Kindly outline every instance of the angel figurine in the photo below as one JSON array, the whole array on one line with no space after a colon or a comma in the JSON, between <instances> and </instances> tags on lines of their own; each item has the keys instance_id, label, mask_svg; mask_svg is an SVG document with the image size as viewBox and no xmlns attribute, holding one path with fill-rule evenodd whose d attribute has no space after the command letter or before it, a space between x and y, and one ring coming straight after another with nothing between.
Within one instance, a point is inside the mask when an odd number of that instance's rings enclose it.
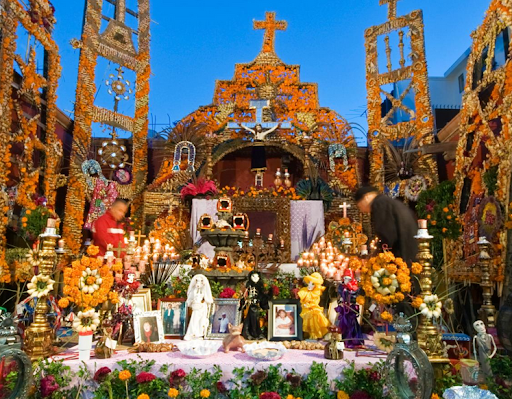
<instances>
[{"instance_id":1,"label":"angel figurine","mask_svg":"<svg viewBox=\"0 0 512 399\"><path fill-rule=\"evenodd\" d=\"M213 299L209 282L205 276L201 274L196 274L191 281L187 293L187 299L186 303L187 307L191 308L192 313L184 340L202 339L206 334L209 322L208 317L209 306L213 304Z\"/></svg>"},{"instance_id":2,"label":"angel figurine","mask_svg":"<svg viewBox=\"0 0 512 399\"><path fill-rule=\"evenodd\" d=\"M483 321L478 320L473 323L474 328L477 333L473 338L473 349L475 360L478 360L480 364L480 368L482 372L486 377L492 375L491 366L490 368L489 360L496 354L497 348L494 339L492 335L487 333L485 325Z\"/></svg>"}]
</instances>

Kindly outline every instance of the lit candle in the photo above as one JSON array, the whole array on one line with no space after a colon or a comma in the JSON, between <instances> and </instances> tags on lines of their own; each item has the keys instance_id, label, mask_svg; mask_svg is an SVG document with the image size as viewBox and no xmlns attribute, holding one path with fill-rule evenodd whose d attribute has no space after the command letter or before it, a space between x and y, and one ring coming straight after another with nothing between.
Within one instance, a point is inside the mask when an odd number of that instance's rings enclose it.
<instances>
[{"instance_id":1,"label":"lit candle","mask_svg":"<svg viewBox=\"0 0 512 399\"><path fill-rule=\"evenodd\" d=\"M60 239L58 242L58 248L60 249L64 249L65 241L64 239Z\"/></svg>"},{"instance_id":2,"label":"lit candle","mask_svg":"<svg viewBox=\"0 0 512 399\"><path fill-rule=\"evenodd\" d=\"M283 248L285 243L283 239L281 239L280 244L281 248Z\"/></svg>"},{"instance_id":3,"label":"lit candle","mask_svg":"<svg viewBox=\"0 0 512 399\"><path fill-rule=\"evenodd\" d=\"M419 229L427 229L427 220L425 219L421 219L417 221L419 222L418 223Z\"/></svg>"},{"instance_id":4,"label":"lit candle","mask_svg":"<svg viewBox=\"0 0 512 399\"><path fill-rule=\"evenodd\" d=\"M268 239L268 241L272 241L273 239L273 234L269 234Z\"/></svg>"},{"instance_id":5,"label":"lit candle","mask_svg":"<svg viewBox=\"0 0 512 399\"><path fill-rule=\"evenodd\" d=\"M56 219L50 218L48 218L47 221L47 226L45 227L50 228L55 228L56 224Z\"/></svg>"},{"instance_id":6,"label":"lit candle","mask_svg":"<svg viewBox=\"0 0 512 399\"><path fill-rule=\"evenodd\" d=\"M261 230L262 229L258 228L256 230L256 235L259 236L261 235Z\"/></svg>"},{"instance_id":7,"label":"lit candle","mask_svg":"<svg viewBox=\"0 0 512 399\"><path fill-rule=\"evenodd\" d=\"M299 267L302 267L304 262L302 258L300 258L297 263Z\"/></svg>"},{"instance_id":8,"label":"lit candle","mask_svg":"<svg viewBox=\"0 0 512 399\"><path fill-rule=\"evenodd\" d=\"M153 255L153 262L157 262L158 260L159 255L156 253Z\"/></svg>"},{"instance_id":9,"label":"lit candle","mask_svg":"<svg viewBox=\"0 0 512 399\"><path fill-rule=\"evenodd\" d=\"M248 238L249 236L249 232L247 231L245 231L245 238Z\"/></svg>"}]
</instances>

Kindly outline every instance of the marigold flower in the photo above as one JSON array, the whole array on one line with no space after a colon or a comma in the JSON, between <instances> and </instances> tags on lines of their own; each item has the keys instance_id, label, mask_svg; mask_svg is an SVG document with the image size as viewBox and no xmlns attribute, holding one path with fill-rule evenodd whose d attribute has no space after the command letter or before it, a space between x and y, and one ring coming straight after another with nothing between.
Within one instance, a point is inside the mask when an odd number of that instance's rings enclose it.
<instances>
[{"instance_id":1,"label":"marigold flower","mask_svg":"<svg viewBox=\"0 0 512 399\"><path fill-rule=\"evenodd\" d=\"M431 397L431 399L440 399L439 395L435 393L433 393Z\"/></svg>"},{"instance_id":2,"label":"marigold flower","mask_svg":"<svg viewBox=\"0 0 512 399\"><path fill-rule=\"evenodd\" d=\"M387 322L391 322L393 321L393 317L389 312L385 311L382 313L381 314L381 319Z\"/></svg>"},{"instance_id":3,"label":"marigold flower","mask_svg":"<svg viewBox=\"0 0 512 399\"><path fill-rule=\"evenodd\" d=\"M131 374L129 370L122 370L119 374L119 378L121 381L125 381L131 378Z\"/></svg>"},{"instance_id":4,"label":"marigold flower","mask_svg":"<svg viewBox=\"0 0 512 399\"><path fill-rule=\"evenodd\" d=\"M382 280L382 285L387 286L391 285L392 283L392 282L391 278L387 277L384 277Z\"/></svg>"},{"instance_id":5,"label":"marigold flower","mask_svg":"<svg viewBox=\"0 0 512 399\"><path fill-rule=\"evenodd\" d=\"M444 207L443 210L443 212L448 213L446 212L450 212L449 211L448 207Z\"/></svg>"},{"instance_id":6,"label":"marigold flower","mask_svg":"<svg viewBox=\"0 0 512 399\"><path fill-rule=\"evenodd\" d=\"M174 388L170 388L168 392L168 396L171 398L175 398L179 395L179 391L178 390Z\"/></svg>"},{"instance_id":7,"label":"marigold flower","mask_svg":"<svg viewBox=\"0 0 512 399\"><path fill-rule=\"evenodd\" d=\"M150 399L149 395L148 395L144 393L140 394L138 397L137 395L137 399Z\"/></svg>"},{"instance_id":8,"label":"marigold flower","mask_svg":"<svg viewBox=\"0 0 512 399\"><path fill-rule=\"evenodd\" d=\"M421 297L417 297L411 302L411 306L413 306L415 308L419 308L423 302L422 298Z\"/></svg>"},{"instance_id":9,"label":"marigold flower","mask_svg":"<svg viewBox=\"0 0 512 399\"><path fill-rule=\"evenodd\" d=\"M87 254L90 256L96 256L99 252L99 247L94 245L90 245L87 250Z\"/></svg>"},{"instance_id":10,"label":"marigold flower","mask_svg":"<svg viewBox=\"0 0 512 399\"><path fill-rule=\"evenodd\" d=\"M69 300L66 298L60 298L58 302L58 306L61 308L67 308L69 305Z\"/></svg>"},{"instance_id":11,"label":"marigold flower","mask_svg":"<svg viewBox=\"0 0 512 399\"><path fill-rule=\"evenodd\" d=\"M434 227L437 223L434 219L431 223Z\"/></svg>"},{"instance_id":12,"label":"marigold flower","mask_svg":"<svg viewBox=\"0 0 512 399\"><path fill-rule=\"evenodd\" d=\"M422 271L422 266L421 264L417 262L413 262L411 268L412 273L415 274L420 274Z\"/></svg>"},{"instance_id":13,"label":"marigold flower","mask_svg":"<svg viewBox=\"0 0 512 399\"><path fill-rule=\"evenodd\" d=\"M210 391L206 389L204 389L200 391L200 397L202 398L206 398L210 397Z\"/></svg>"},{"instance_id":14,"label":"marigold flower","mask_svg":"<svg viewBox=\"0 0 512 399\"><path fill-rule=\"evenodd\" d=\"M337 399L348 399L350 398L348 394L344 391L338 391L337 395Z\"/></svg>"},{"instance_id":15,"label":"marigold flower","mask_svg":"<svg viewBox=\"0 0 512 399\"><path fill-rule=\"evenodd\" d=\"M364 306L364 305L366 301L365 297L361 295L358 295L356 299L356 303L362 306Z\"/></svg>"}]
</instances>

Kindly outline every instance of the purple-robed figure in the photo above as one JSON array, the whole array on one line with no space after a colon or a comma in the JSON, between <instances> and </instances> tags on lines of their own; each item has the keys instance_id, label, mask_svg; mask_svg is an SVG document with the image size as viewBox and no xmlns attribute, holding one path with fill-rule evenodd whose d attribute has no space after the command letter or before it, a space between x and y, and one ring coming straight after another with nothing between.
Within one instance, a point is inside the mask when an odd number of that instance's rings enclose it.
<instances>
[{"instance_id":1,"label":"purple-robed figure","mask_svg":"<svg viewBox=\"0 0 512 399\"><path fill-rule=\"evenodd\" d=\"M355 302L355 298L357 294L358 288L357 282L354 278L354 272L350 269L346 269L343 275L343 283L338 286L339 302L339 306L335 309L338 313L338 327L340 327L342 333L342 337L346 347L351 348L364 345L364 340L358 319L359 313L359 306Z\"/></svg>"}]
</instances>

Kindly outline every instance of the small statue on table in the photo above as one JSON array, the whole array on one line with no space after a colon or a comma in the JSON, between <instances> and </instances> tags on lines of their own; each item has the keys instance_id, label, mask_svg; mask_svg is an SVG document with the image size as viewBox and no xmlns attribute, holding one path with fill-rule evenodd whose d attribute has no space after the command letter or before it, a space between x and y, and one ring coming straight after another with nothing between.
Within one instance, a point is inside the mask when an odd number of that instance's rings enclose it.
<instances>
[{"instance_id":1,"label":"small statue on table","mask_svg":"<svg viewBox=\"0 0 512 399\"><path fill-rule=\"evenodd\" d=\"M186 304L188 308L191 308L192 312L190 320L188 324L187 331L184 340L202 339L206 335L209 322L208 316L209 308L213 303L213 299L209 282L205 276L201 274L196 274L191 281L187 293L187 299Z\"/></svg>"},{"instance_id":2,"label":"small statue on table","mask_svg":"<svg viewBox=\"0 0 512 399\"><path fill-rule=\"evenodd\" d=\"M497 349L493 336L491 334L487 333L485 325L483 321L478 320L473 323L474 328L477 333L473 338L473 349L475 360L479 360L478 361L480 365L480 369L485 377L492 376L492 371L490 366L489 361L496 353Z\"/></svg>"},{"instance_id":3,"label":"small statue on table","mask_svg":"<svg viewBox=\"0 0 512 399\"><path fill-rule=\"evenodd\" d=\"M346 341L346 348L352 348L364 345L364 342L361 327L358 320L360 310L358 305L355 301L359 290L357 282L354 276L354 271L348 268L344 270L343 279L343 283L338 286L339 301L337 309L338 315L338 326L340 327L344 341Z\"/></svg>"},{"instance_id":4,"label":"small statue on table","mask_svg":"<svg viewBox=\"0 0 512 399\"><path fill-rule=\"evenodd\" d=\"M324 358L332 360L339 360L343 359L343 354L344 344L342 341L341 329L338 327L333 326L329 327L330 337L330 342L325 345L324 350Z\"/></svg>"},{"instance_id":5,"label":"small statue on table","mask_svg":"<svg viewBox=\"0 0 512 399\"><path fill-rule=\"evenodd\" d=\"M246 289L241 300L240 308L243 312L244 317L242 334L244 338L249 340L265 338L261 330L259 322L260 310L268 310L268 295L265 291L263 282L258 271L251 271L248 276L248 280L246 284Z\"/></svg>"},{"instance_id":6,"label":"small statue on table","mask_svg":"<svg viewBox=\"0 0 512 399\"><path fill-rule=\"evenodd\" d=\"M300 315L303 320L303 331L309 334L309 339L321 339L327 334L330 323L324 314L324 308L319 305L322 293L326 289L323 285L324 280L318 272L315 272L310 275L304 277L303 281L309 285L300 289L298 295L301 302L302 311Z\"/></svg>"},{"instance_id":7,"label":"small statue on table","mask_svg":"<svg viewBox=\"0 0 512 399\"><path fill-rule=\"evenodd\" d=\"M131 343L134 341L133 318L133 313L137 312L132 301L132 297L138 290L140 286L140 282L135 280L135 272L131 270L125 270L123 274L123 279L116 279L114 288L118 293L120 300L120 305L116 313L113 315L114 325L112 336L118 335L118 342L126 342Z\"/></svg>"}]
</instances>

